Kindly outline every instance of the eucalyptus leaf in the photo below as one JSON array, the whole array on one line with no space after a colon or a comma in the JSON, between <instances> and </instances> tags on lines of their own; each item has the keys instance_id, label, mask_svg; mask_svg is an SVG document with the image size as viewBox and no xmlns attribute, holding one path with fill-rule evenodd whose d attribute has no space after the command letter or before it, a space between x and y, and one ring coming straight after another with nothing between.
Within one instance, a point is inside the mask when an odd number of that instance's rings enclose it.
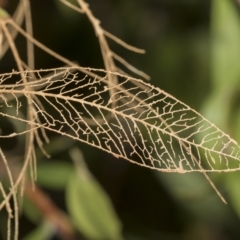
<instances>
[{"instance_id":1,"label":"eucalyptus leaf","mask_svg":"<svg viewBox=\"0 0 240 240\"><path fill-rule=\"evenodd\" d=\"M77 229L89 239L95 240L106 239L113 239L115 240L122 239L121 234L121 225L120 221L115 212L111 202L109 198L102 188L94 178L88 171L86 167L79 169L79 166L76 171L71 175L68 183L67 190L66 200L68 209L72 218L73 222ZM82 168L85 164L81 164Z\"/></svg>"}]
</instances>

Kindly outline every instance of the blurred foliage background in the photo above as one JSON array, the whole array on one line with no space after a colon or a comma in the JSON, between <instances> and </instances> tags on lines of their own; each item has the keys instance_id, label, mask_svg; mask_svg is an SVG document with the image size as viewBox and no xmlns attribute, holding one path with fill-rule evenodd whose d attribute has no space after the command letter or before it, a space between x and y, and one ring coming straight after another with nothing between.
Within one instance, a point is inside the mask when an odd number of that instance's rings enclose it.
<instances>
[{"instance_id":1,"label":"blurred foliage background","mask_svg":"<svg viewBox=\"0 0 240 240\"><path fill-rule=\"evenodd\" d=\"M136 240L153 240L157 239L172 240L229 240L240 239L240 173L219 173L210 175L229 204L223 204L201 173L182 174L162 173L139 167L100 151L60 136L50 135L51 143L46 146L46 150L53 156L48 160L38 150L38 187L51 198L57 208L65 212L71 220L78 234L77 239L115 240L119 239ZM101 20L103 28L132 45L146 49L145 56L132 53L111 42L111 48L131 63L150 75L152 84L161 88L198 111L240 143L240 100L239 95L240 73L240 3L236 0L117 0L87 0L94 15ZM103 63L98 42L91 25L86 17L67 8L57 0L42 0L40 1L31 1L34 33L35 38L62 55L86 67L103 68ZM27 197L24 201L22 215L20 219L20 235L23 240L54 239L61 239L59 232L31 202ZM46 68L61 67L60 63L36 48L36 68ZM1 73L12 71L14 64L11 54L7 53L1 62L0 69ZM21 139L9 142L1 142L1 146L10 153L15 151L16 146L21 146ZM6 221L2 212L0 218L1 239L5 239ZM18 0L5 1L8 12L12 14L18 2ZM25 55L26 45L23 38L17 37L16 42L22 47L18 50ZM2 118L0 124L3 129L10 131L14 126Z\"/></svg>"}]
</instances>

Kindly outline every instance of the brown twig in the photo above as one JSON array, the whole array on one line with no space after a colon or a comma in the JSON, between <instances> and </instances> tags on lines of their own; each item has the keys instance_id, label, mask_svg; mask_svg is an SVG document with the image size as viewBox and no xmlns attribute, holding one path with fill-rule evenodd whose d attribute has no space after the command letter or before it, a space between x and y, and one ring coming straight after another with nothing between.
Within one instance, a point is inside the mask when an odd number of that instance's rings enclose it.
<instances>
[{"instance_id":1,"label":"brown twig","mask_svg":"<svg viewBox=\"0 0 240 240\"><path fill-rule=\"evenodd\" d=\"M60 235L63 239L70 240L75 240L76 236L74 228L70 220L66 214L56 206L46 193L41 190L35 184L35 188L33 191L32 186L32 184L28 183L25 186L25 193L27 196L32 202L40 211L44 217L45 218L51 222L57 228Z\"/></svg>"}]
</instances>

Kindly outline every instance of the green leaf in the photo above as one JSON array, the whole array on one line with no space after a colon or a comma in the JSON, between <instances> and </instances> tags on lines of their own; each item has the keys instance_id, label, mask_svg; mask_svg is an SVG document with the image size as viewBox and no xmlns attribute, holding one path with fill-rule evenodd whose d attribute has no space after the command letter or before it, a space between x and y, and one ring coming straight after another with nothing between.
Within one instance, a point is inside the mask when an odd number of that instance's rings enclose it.
<instances>
[{"instance_id":1,"label":"green leaf","mask_svg":"<svg viewBox=\"0 0 240 240\"><path fill-rule=\"evenodd\" d=\"M228 173L226 177L225 175L225 190L226 188L228 195L229 200L230 198L231 203L234 208L234 209L240 219L240 196L239 185L240 177L239 172L231 172L233 173Z\"/></svg>"},{"instance_id":2,"label":"green leaf","mask_svg":"<svg viewBox=\"0 0 240 240\"><path fill-rule=\"evenodd\" d=\"M223 0L219 1L212 1L212 61L212 75L215 88L225 88L225 91L228 92L235 88L239 81L240 73L239 62L240 64L240 15L238 10L233 0Z\"/></svg>"},{"instance_id":3,"label":"green leaf","mask_svg":"<svg viewBox=\"0 0 240 240\"><path fill-rule=\"evenodd\" d=\"M44 222L34 230L21 240L41 240L50 239L54 232L54 230L52 226L49 222L46 221Z\"/></svg>"},{"instance_id":4,"label":"green leaf","mask_svg":"<svg viewBox=\"0 0 240 240\"><path fill-rule=\"evenodd\" d=\"M77 229L89 239L112 239L116 240L118 239L122 239L121 234L121 224L115 212L110 200L107 195L102 188L90 173L83 162L81 162L81 169L78 165L77 170L71 176L68 183L66 200L68 209L75 225ZM76 149L71 152L74 158L78 158L77 161L83 161L79 152Z\"/></svg>"},{"instance_id":5,"label":"green leaf","mask_svg":"<svg viewBox=\"0 0 240 240\"><path fill-rule=\"evenodd\" d=\"M213 92L206 101L202 110L202 114L220 128L226 131L228 130L228 120L230 113L230 109L234 94L239 83L240 75L240 70L239 66L240 60L240 15L233 0L222 0L220 1L212 1L212 11L211 20L212 24L211 29L211 66L212 72Z\"/></svg>"},{"instance_id":6,"label":"green leaf","mask_svg":"<svg viewBox=\"0 0 240 240\"><path fill-rule=\"evenodd\" d=\"M66 185L68 181L69 177L73 170L73 166L70 164L66 162L60 161L47 161L49 162L45 162L38 165L38 169L37 182L38 184L47 188L54 189L65 189Z\"/></svg>"}]
</instances>

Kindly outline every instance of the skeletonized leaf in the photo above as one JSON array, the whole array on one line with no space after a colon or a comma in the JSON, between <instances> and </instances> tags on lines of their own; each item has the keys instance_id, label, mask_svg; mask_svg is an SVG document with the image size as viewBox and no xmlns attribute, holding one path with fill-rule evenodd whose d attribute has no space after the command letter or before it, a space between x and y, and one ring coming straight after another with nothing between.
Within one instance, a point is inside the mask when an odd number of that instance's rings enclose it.
<instances>
[{"instance_id":1,"label":"skeletonized leaf","mask_svg":"<svg viewBox=\"0 0 240 240\"><path fill-rule=\"evenodd\" d=\"M40 80L29 82L27 87L19 73L14 73L1 75L0 95L2 102L1 115L25 122L37 128L41 128L55 132L85 143L142 166L167 172L218 171L233 171L240 168L239 153L240 148L236 142L210 122L188 106L162 90L140 80L119 75L119 83L115 85L109 85L106 72L99 70L88 69L99 77L95 78L81 75L80 68L70 68L62 68L58 69L42 70L33 72ZM23 95L32 102L35 110L33 122L17 116L18 111L27 101L17 96ZM16 114L8 115L3 111L3 106L16 107ZM17 84L8 85L11 78L16 78ZM25 76L29 81L32 75L26 71ZM109 98L109 90L113 93ZM9 97L13 100L7 103ZM44 79L44 75L51 76ZM103 76L100 80L99 75Z\"/></svg>"}]
</instances>

